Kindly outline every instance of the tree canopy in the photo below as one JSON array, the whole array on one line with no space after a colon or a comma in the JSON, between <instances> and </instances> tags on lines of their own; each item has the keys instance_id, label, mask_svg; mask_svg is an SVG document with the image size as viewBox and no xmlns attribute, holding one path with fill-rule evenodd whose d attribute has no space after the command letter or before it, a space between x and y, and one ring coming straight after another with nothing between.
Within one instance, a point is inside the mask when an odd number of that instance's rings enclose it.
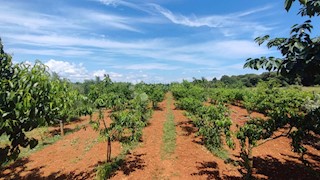
<instances>
[{"instance_id":1,"label":"tree canopy","mask_svg":"<svg viewBox=\"0 0 320 180\"><path fill-rule=\"evenodd\" d=\"M311 35L313 28L311 19L315 16L319 16L320 12L320 0L299 0L301 7L298 13L299 15L308 17L310 19L301 24L296 24L291 27L290 37L275 38L271 39L269 35L255 38L255 42L260 45L265 44L269 48L277 48L283 56L282 58L268 57L252 58L248 58L243 68L261 69L265 69L269 71L276 70L283 76L293 79L296 78L301 78L303 85L313 85L315 80L320 74L320 37L312 37ZM295 0L285 0L285 8L288 12L292 5Z\"/></svg>"}]
</instances>

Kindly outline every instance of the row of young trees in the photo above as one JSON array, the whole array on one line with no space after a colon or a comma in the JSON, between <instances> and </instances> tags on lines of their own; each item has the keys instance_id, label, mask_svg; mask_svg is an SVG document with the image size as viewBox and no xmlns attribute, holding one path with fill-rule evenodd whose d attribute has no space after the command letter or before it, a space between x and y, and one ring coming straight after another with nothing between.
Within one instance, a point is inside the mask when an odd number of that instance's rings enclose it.
<instances>
[{"instance_id":1,"label":"row of young trees","mask_svg":"<svg viewBox=\"0 0 320 180\"><path fill-rule=\"evenodd\" d=\"M255 111L265 114L267 119L256 118L250 117L249 121L244 126L240 127L236 135L240 142L242 153L241 151L241 156L244 162L245 162L244 167L246 167L248 172L247 177L251 176L253 164L252 157L252 149L257 146L268 141L284 136L291 138L291 143L293 150L301 155L301 161L306 163L303 157L307 150L304 146L305 140L319 133L320 128L319 127L320 122L319 115L319 95L308 92L305 92L295 88L280 88L278 84L273 81L261 83L254 89L215 89L211 91L212 95L208 96L215 101L221 101L237 105L246 108L249 114ZM288 129L288 132L284 133L279 136L274 136L274 132L281 128Z\"/></svg>"},{"instance_id":2,"label":"row of young trees","mask_svg":"<svg viewBox=\"0 0 320 180\"><path fill-rule=\"evenodd\" d=\"M107 140L107 162L111 162L111 141L117 141L129 145L139 141L142 136L142 128L148 125L148 120L151 116L152 110L158 108L158 103L162 101L167 88L163 85L159 84L148 85L143 83L132 85L131 83L113 82L106 74L103 80L97 79L95 83L90 83L89 87L83 86L88 89L86 90L88 98L94 104L93 108L98 109L99 115L97 119L91 121L92 126L98 131L99 131L101 136ZM106 110L110 110L110 116L111 122L106 122L106 119L104 115Z\"/></svg>"},{"instance_id":3,"label":"row of young trees","mask_svg":"<svg viewBox=\"0 0 320 180\"><path fill-rule=\"evenodd\" d=\"M234 148L234 144L232 139L232 135L239 140L241 148L240 156L242 159L242 165L247 171L246 178L251 178L253 165L252 149L259 145L282 136L286 136L291 139L291 143L293 150L301 155L301 162L308 164L303 157L307 150L305 147L305 140L320 133L320 107L319 101L320 95L302 91L296 88L282 88L276 81L264 82L259 83L256 89L236 89L216 88L206 89L202 87L194 85L185 81L181 84L174 84L171 89L177 102L176 106L181 109L186 110L188 116L198 128L198 134L203 137L204 143L209 150L212 151L223 146L222 136L226 138L226 143L229 147ZM246 108L249 114L255 111L263 113L268 118L264 119L256 118L249 116L249 120L235 132L231 132L230 127L232 123L229 116L228 104L233 104ZM285 128L289 131L278 136L273 135L281 128Z\"/></svg>"},{"instance_id":4,"label":"row of young trees","mask_svg":"<svg viewBox=\"0 0 320 180\"><path fill-rule=\"evenodd\" d=\"M234 144L230 134L232 134L230 128L232 123L229 115L229 111L226 105L222 102L217 102L214 104L206 104L207 98L207 94L204 88L192 85L192 84L185 81L181 84L175 84L171 86L171 90L174 97L177 101L175 105L178 108L187 111L187 115L193 122L196 127L198 127L198 135L201 135L204 141L205 146L212 152L218 149L222 148L223 142L222 137L225 136L226 143L229 147L234 148Z\"/></svg>"}]
</instances>

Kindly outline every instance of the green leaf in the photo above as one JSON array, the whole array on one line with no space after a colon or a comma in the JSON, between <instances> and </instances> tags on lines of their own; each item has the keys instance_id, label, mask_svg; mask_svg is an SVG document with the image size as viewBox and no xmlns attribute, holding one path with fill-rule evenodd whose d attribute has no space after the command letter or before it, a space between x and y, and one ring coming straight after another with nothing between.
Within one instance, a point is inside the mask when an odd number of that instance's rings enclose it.
<instances>
[{"instance_id":1,"label":"green leaf","mask_svg":"<svg viewBox=\"0 0 320 180\"><path fill-rule=\"evenodd\" d=\"M289 11L291 7L294 0L285 0L285 8L288 12Z\"/></svg>"},{"instance_id":2,"label":"green leaf","mask_svg":"<svg viewBox=\"0 0 320 180\"><path fill-rule=\"evenodd\" d=\"M12 112L7 112L3 114L2 115L3 118L10 114Z\"/></svg>"},{"instance_id":3,"label":"green leaf","mask_svg":"<svg viewBox=\"0 0 320 180\"><path fill-rule=\"evenodd\" d=\"M308 1L309 0L299 0L301 4L306 5Z\"/></svg>"}]
</instances>

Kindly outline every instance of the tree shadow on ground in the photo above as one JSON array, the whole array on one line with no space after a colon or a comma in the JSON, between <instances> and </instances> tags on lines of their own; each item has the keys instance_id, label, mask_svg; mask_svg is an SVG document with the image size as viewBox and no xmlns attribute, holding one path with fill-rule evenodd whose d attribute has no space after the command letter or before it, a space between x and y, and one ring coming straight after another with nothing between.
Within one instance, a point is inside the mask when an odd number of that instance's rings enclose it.
<instances>
[{"instance_id":1,"label":"tree shadow on ground","mask_svg":"<svg viewBox=\"0 0 320 180\"><path fill-rule=\"evenodd\" d=\"M308 155L308 159L312 159L314 161L318 163L314 163L309 161L305 159L302 161L306 161L304 162L309 166L307 167L312 168L317 171L320 171L319 162L320 164L320 156L317 155L307 151L305 154L307 157ZM302 162L300 157L289 155L281 153L282 156L288 157L294 159L295 159Z\"/></svg>"},{"instance_id":2,"label":"tree shadow on ground","mask_svg":"<svg viewBox=\"0 0 320 180\"><path fill-rule=\"evenodd\" d=\"M182 134L185 136L192 136L190 135L197 136L194 134L198 132L198 128L196 127L195 126L192 120L187 120L180 122L176 124L176 127L180 127L184 133ZM194 139L193 138L192 142L200 145L204 145L204 139L201 137L199 137Z\"/></svg>"},{"instance_id":3,"label":"tree shadow on ground","mask_svg":"<svg viewBox=\"0 0 320 180\"><path fill-rule=\"evenodd\" d=\"M88 168L91 171L82 172L78 172L74 171L67 173L62 172L60 171L51 173L50 175L46 176L40 171L46 166L41 166L31 169L27 169L29 168L25 165L31 161L27 158L23 158L16 161L12 164L6 167L1 169L0 174L1 179L9 180L10 179L24 179L29 180L46 179L50 179L48 180L55 179L62 180L71 179L69 180L78 179L93 179L95 176L95 170L98 165L102 163L103 162L98 162L98 163Z\"/></svg>"},{"instance_id":4,"label":"tree shadow on ground","mask_svg":"<svg viewBox=\"0 0 320 180\"><path fill-rule=\"evenodd\" d=\"M137 170L144 170L145 166L146 168L145 161L141 158L147 154L137 154L133 153L126 156L126 159L121 162L119 169L111 174L110 177L111 177L115 176L118 172L122 172L127 176L129 176L131 173L136 171Z\"/></svg>"},{"instance_id":5,"label":"tree shadow on ground","mask_svg":"<svg viewBox=\"0 0 320 180\"><path fill-rule=\"evenodd\" d=\"M161 107L154 107L153 110L158 111L163 111L163 108Z\"/></svg>"},{"instance_id":6,"label":"tree shadow on ground","mask_svg":"<svg viewBox=\"0 0 320 180\"><path fill-rule=\"evenodd\" d=\"M61 133L60 129L55 129L50 131L49 130L48 134L53 137L53 136L60 135L61 135ZM64 128L64 133L66 134L74 132L79 129L75 127L76 128L70 129L72 128Z\"/></svg>"},{"instance_id":7,"label":"tree shadow on ground","mask_svg":"<svg viewBox=\"0 0 320 180\"><path fill-rule=\"evenodd\" d=\"M186 121L185 121L177 123L176 126L181 128L184 133L184 136L189 136L197 132L198 130L194 125L192 121L190 120Z\"/></svg>"},{"instance_id":8,"label":"tree shadow on ground","mask_svg":"<svg viewBox=\"0 0 320 180\"><path fill-rule=\"evenodd\" d=\"M25 175L22 174L31 174L35 177L38 177L38 180L41 176L40 170L45 166L40 166L36 168L28 170L27 166L25 164L29 163L31 161L27 158L22 158L24 159L19 159L17 160L12 164L5 167L2 167L0 170L0 177L4 179L23 179Z\"/></svg>"},{"instance_id":9,"label":"tree shadow on ground","mask_svg":"<svg viewBox=\"0 0 320 180\"><path fill-rule=\"evenodd\" d=\"M318 135L309 134L306 139L305 138L303 144L311 146L316 149L319 150L320 150L320 136Z\"/></svg>"},{"instance_id":10,"label":"tree shadow on ground","mask_svg":"<svg viewBox=\"0 0 320 180\"><path fill-rule=\"evenodd\" d=\"M255 175L262 175L267 177L267 179L319 179L319 170L318 172L310 168L309 168L302 164L294 161L288 160L286 160L283 162L269 155L265 157L254 157L254 169Z\"/></svg>"},{"instance_id":11,"label":"tree shadow on ground","mask_svg":"<svg viewBox=\"0 0 320 180\"><path fill-rule=\"evenodd\" d=\"M320 172L318 168L314 168L308 167L302 164L295 161L287 160L282 161L269 155L264 157L254 157L253 160L254 166L253 173L254 179L276 179L274 180L283 179L300 179L305 180L303 179L309 180L320 179ZM244 164L242 160L234 160L230 159L229 163L239 167L238 170L243 176L246 174L246 170L238 165ZM240 179L237 177L223 175L223 179ZM293 156L284 155L291 158ZM235 156L238 158L240 156ZM292 158L297 158L296 156Z\"/></svg>"},{"instance_id":12,"label":"tree shadow on ground","mask_svg":"<svg viewBox=\"0 0 320 180\"><path fill-rule=\"evenodd\" d=\"M191 176L201 176L201 178L205 177L207 179L224 179L235 180L239 180L243 178L235 176L230 176L222 174L219 173L219 171L218 164L215 162L195 162L200 165L197 166L197 168L198 172L192 173L191 172Z\"/></svg>"},{"instance_id":13,"label":"tree shadow on ground","mask_svg":"<svg viewBox=\"0 0 320 180\"><path fill-rule=\"evenodd\" d=\"M190 174L193 176L206 176L206 179L221 179L219 172L217 163L213 162L195 162L198 164L197 168L198 172L192 173Z\"/></svg>"}]
</instances>

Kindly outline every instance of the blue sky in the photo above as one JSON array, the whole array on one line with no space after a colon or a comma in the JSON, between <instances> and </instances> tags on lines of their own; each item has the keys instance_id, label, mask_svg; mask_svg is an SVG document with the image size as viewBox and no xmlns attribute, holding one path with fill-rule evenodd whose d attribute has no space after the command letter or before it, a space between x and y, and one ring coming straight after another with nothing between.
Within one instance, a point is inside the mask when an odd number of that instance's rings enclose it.
<instances>
[{"instance_id":1,"label":"blue sky","mask_svg":"<svg viewBox=\"0 0 320 180\"><path fill-rule=\"evenodd\" d=\"M32 63L37 59L46 64L51 70L72 81L81 81L105 74L109 74L113 81L137 82L142 81L150 83L180 81L184 79L190 80L194 77L199 78L204 77L210 79L224 75L233 75L262 72L242 68L245 61L249 57L272 56L280 56L276 50L258 46L253 40L257 36L269 34L273 37L288 36L291 26L296 23L301 23L306 19L298 18L296 7L288 14L284 9L284 0L243 0L227 1L199 0L70 0L12 0L1 2L0 11L0 36L5 46L5 51L13 55L14 62L23 62Z\"/></svg>"}]
</instances>

